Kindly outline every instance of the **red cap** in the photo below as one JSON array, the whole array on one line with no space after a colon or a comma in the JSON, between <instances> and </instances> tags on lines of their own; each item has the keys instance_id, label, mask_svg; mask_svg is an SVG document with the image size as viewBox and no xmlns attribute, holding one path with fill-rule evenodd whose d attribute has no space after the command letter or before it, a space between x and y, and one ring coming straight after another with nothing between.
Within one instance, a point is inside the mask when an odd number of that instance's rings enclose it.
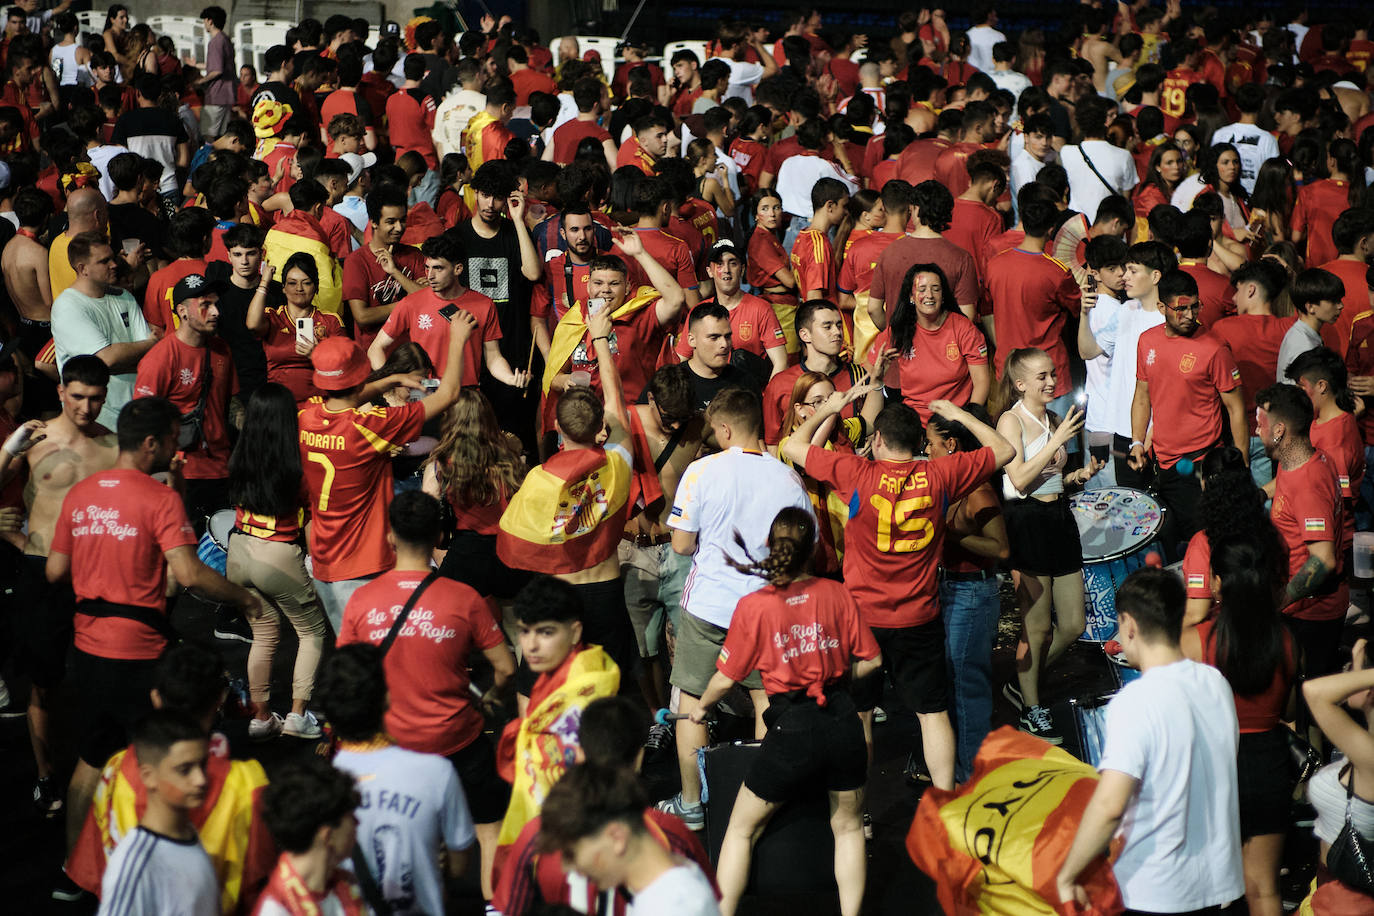
<instances>
[{"instance_id":1,"label":"red cap","mask_svg":"<svg viewBox=\"0 0 1374 916\"><path fill-rule=\"evenodd\" d=\"M313 383L317 388L326 391L340 391L350 389L364 382L372 369L362 349L350 338L338 336L326 338L318 343L311 354L311 361L314 368Z\"/></svg>"}]
</instances>

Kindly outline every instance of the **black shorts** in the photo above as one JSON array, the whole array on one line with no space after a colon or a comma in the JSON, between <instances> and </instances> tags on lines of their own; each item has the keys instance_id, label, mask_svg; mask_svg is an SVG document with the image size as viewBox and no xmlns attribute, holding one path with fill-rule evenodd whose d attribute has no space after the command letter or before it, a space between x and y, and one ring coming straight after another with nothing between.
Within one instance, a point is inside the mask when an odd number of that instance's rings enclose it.
<instances>
[{"instance_id":1,"label":"black shorts","mask_svg":"<svg viewBox=\"0 0 1374 916\"><path fill-rule=\"evenodd\" d=\"M793 799L813 789L837 792L863 788L867 778L867 754L862 727L854 701L847 689L840 687L827 690L825 707L809 697L774 696L764 717L769 725L758 756L749 768L744 784L763 801L780 803Z\"/></svg>"},{"instance_id":2,"label":"black shorts","mask_svg":"<svg viewBox=\"0 0 1374 916\"><path fill-rule=\"evenodd\" d=\"M1266 732L1240 734L1238 754L1238 780L1239 810L1242 839L1269 834L1285 834L1291 825L1289 811L1294 779L1292 759L1284 733L1285 727L1281 725Z\"/></svg>"},{"instance_id":3,"label":"black shorts","mask_svg":"<svg viewBox=\"0 0 1374 916\"><path fill-rule=\"evenodd\" d=\"M509 804L512 787L497 774L492 744L485 734L479 734L470 744L447 757L458 775L464 791L474 823L479 824L502 822Z\"/></svg>"},{"instance_id":4,"label":"black shorts","mask_svg":"<svg viewBox=\"0 0 1374 916\"><path fill-rule=\"evenodd\" d=\"M72 677L79 707L80 744L78 750L80 759L96 769L102 768L112 754L128 745L133 725L152 709L150 692L155 683L157 660L132 660L110 659L94 656L76 649L73 656Z\"/></svg>"},{"instance_id":5,"label":"black shorts","mask_svg":"<svg viewBox=\"0 0 1374 916\"><path fill-rule=\"evenodd\" d=\"M1083 558L1078 528L1067 498L1062 496L1051 503L1032 498L1005 501L1003 510L1009 541L1012 567L1020 572L1043 576L1065 576L1082 570Z\"/></svg>"},{"instance_id":6,"label":"black shorts","mask_svg":"<svg viewBox=\"0 0 1374 916\"><path fill-rule=\"evenodd\" d=\"M582 601L582 630L584 644L599 645L619 667L621 692L639 689L635 686L640 655L625 601L623 577L613 579L594 583L572 585ZM530 670L522 658L516 674L516 687L522 695L529 696L538 675Z\"/></svg>"},{"instance_id":7,"label":"black shorts","mask_svg":"<svg viewBox=\"0 0 1374 916\"><path fill-rule=\"evenodd\" d=\"M460 529L454 533L440 569L442 575L468 585L483 596L504 599L511 599L529 579L529 573L510 569L499 558L496 551L496 536Z\"/></svg>"},{"instance_id":8,"label":"black shorts","mask_svg":"<svg viewBox=\"0 0 1374 916\"><path fill-rule=\"evenodd\" d=\"M15 617L15 660L17 672L27 675L35 687L54 688L61 683L65 675L67 652L72 643L75 600L70 583L52 584L47 582L45 573L46 557L24 556L19 592L18 613Z\"/></svg>"},{"instance_id":9,"label":"black shorts","mask_svg":"<svg viewBox=\"0 0 1374 916\"><path fill-rule=\"evenodd\" d=\"M946 711L948 707L945 631L942 615L932 620L912 627L892 629L871 628L881 650L884 668L902 702L912 711L919 714L932 714ZM883 676L881 671L855 683L853 690L854 702L860 711L869 711L878 706L882 696Z\"/></svg>"}]
</instances>

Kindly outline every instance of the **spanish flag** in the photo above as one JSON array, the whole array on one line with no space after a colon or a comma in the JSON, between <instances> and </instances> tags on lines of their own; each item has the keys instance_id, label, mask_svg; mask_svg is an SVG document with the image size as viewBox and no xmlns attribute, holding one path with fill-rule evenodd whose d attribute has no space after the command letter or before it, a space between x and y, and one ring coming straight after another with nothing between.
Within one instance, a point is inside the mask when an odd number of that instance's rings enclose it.
<instances>
[{"instance_id":1,"label":"spanish flag","mask_svg":"<svg viewBox=\"0 0 1374 916\"><path fill-rule=\"evenodd\" d=\"M943 912L949 916L978 916L982 914L1069 914L1083 911L1072 904L1059 904L1055 880L1072 844L1077 826L1098 781L1097 771L1058 748L1007 726L988 735L977 755L971 779L953 792L930 788L923 795L906 842L913 861L935 881ZM1108 861L1100 860L1083 873L1080 881L1090 897L1090 913L1112 914L1122 912L1123 901Z\"/></svg>"},{"instance_id":2,"label":"spanish flag","mask_svg":"<svg viewBox=\"0 0 1374 916\"><path fill-rule=\"evenodd\" d=\"M554 378L564 369L577 348L583 341L587 328L583 303L576 303L559 321L555 328L542 382L543 393L548 396ZM640 286L633 297L626 299L612 314L612 321L623 319L637 312L661 298L660 293L652 286Z\"/></svg>"},{"instance_id":3,"label":"spanish flag","mask_svg":"<svg viewBox=\"0 0 1374 916\"><path fill-rule=\"evenodd\" d=\"M342 303L342 273L338 261L334 258L325 233L318 220L304 211L295 210L281 218L268 230L264 242L264 259L273 263L278 281L283 280L283 266L294 253L308 253L315 261L319 276L319 282L314 304L323 312L340 315Z\"/></svg>"},{"instance_id":4,"label":"spanish flag","mask_svg":"<svg viewBox=\"0 0 1374 916\"><path fill-rule=\"evenodd\" d=\"M499 834L495 867L497 875L506 853L529 821L538 815L549 790L575 759L582 711L594 700L615 695L619 688L620 672L614 661L598 646L587 646L572 652L558 670L541 675L533 687L526 716L507 724L502 734L497 753L498 773L512 785L511 801Z\"/></svg>"},{"instance_id":5,"label":"spanish flag","mask_svg":"<svg viewBox=\"0 0 1374 916\"><path fill-rule=\"evenodd\" d=\"M205 802L190 815L200 840L212 862L221 891L221 910L225 913L238 913L240 902L251 904L268 880L278 855L261 816L260 795L268 780L260 763L252 760L232 761L226 756L212 753L207 760L207 792ZM101 772L93 802L65 868L70 878L86 891L98 895L108 859L121 839L127 836L138 824L148 805L147 793L139 774L137 761L131 747L113 754Z\"/></svg>"},{"instance_id":6,"label":"spanish flag","mask_svg":"<svg viewBox=\"0 0 1374 916\"><path fill-rule=\"evenodd\" d=\"M502 515L497 540L497 554L508 567L541 573L562 574L586 570L615 555L629 515L632 469L623 449L584 448L560 451L529 472Z\"/></svg>"}]
</instances>

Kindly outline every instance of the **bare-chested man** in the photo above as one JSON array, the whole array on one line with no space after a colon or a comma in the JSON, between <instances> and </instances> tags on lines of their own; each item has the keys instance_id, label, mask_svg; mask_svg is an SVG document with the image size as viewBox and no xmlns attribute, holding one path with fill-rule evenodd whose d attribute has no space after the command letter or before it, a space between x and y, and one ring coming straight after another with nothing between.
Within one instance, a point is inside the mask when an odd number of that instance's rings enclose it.
<instances>
[{"instance_id":1,"label":"bare-chested man","mask_svg":"<svg viewBox=\"0 0 1374 916\"><path fill-rule=\"evenodd\" d=\"M1079 56L1093 65L1092 82L1099 95L1106 92L1106 79L1113 63L1120 63L1122 59L1119 49L1105 35L1109 27L1114 10L1089 8L1085 12L1084 33L1079 51Z\"/></svg>"},{"instance_id":2,"label":"bare-chested man","mask_svg":"<svg viewBox=\"0 0 1374 916\"><path fill-rule=\"evenodd\" d=\"M53 297L50 284L48 250L37 240L37 236L52 215L54 209L50 196L36 188L23 187L14 196L14 210L19 223L19 232L0 251L0 269L8 295L20 314L19 347L30 367L40 351L51 338L50 314ZM37 416L56 410L56 403L50 394L53 386L30 375L26 385L25 415ZM55 375L48 382L56 381Z\"/></svg>"},{"instance_id":3,"label":"bare-chested man","mask_svg":"<svg viewBox=\"0 0 1374 916\"><path fill-rule=\"evenodd\" d=\"M0 486L27 466L28 478L23 495L28 517L28 536L24 548L26 565L21 586L25 597L19 606L28 609L27 617L19 621L18 660L32 680L27 717L39 778L33 799L46 816L56 817L63 808L63 791L53 783L53 763L49 746L49 698L63 678L67 649L72 639L73 597L70 584L49 585L43 572L54 529L65 496L72 486L89 475L112 468L119 452L115 434L98 423L111 371L99 357L85 355L71 357L64 365L58 393L62 413L48 422L30 421L28 438L21 443L9 439L0 451Z\"/></svg>"},{"instance_id":4,"label":"bare-chested man","mask_svg":"<svg viewBox=\"0 0 1374 916\"><path fill-rule=\"evenodd\" d=\"M700 452L706 429L702 413L697 409L689 370L680 364L660 368L649 381L647 403L631 406L634 436L643 437L663 491L663 502L654 502L629 523L618 553L625 584L625 600L643 662L640 687L648 703L655 709L667 706L668 621L676 622L682 590L691 567L691 558L676 554L671 547L671 533L666 523L682 473ZM650 742L666 741L667 730L656 725Z\"/></svg>"}]
</instances>

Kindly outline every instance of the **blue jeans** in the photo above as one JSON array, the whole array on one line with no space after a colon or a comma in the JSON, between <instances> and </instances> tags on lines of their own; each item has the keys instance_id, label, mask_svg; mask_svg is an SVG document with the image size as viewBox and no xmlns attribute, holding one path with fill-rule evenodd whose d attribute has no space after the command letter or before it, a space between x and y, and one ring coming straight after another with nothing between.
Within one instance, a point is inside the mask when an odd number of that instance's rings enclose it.
<instances>
[{"instance_id":1,"label":"blue jeans","mask_svg":"<svg viewBox=\"0 0 1374 916\"><path fill-rule=\"evenodd\" d=\"M316 594L332 629L333 635L337 639L348 602L355 591L376 577L375 575L362 578L327 582L312 578Z\"/></svg>"},{"instance_id":2,"label":"blue jeans","mask_svg":"<svg viewBox=\"0 0 1374 916\"><path fill-rule=\"evenodd\" d=\"M790 253L793 245L801 231L805 230L809 225L809 218L792 215L785 231L783 242L783 246L785 251Z\"/></svg>"},{"instance_id":3,"label":"blue jeans","mask_svg":"<svg viewBox=\"0 0 1374 916\"><path fill-rule=\"evenodd\" d=\"M953 688L951 710L953 714L957 742L956 780L963 782L971 773L973 762L983 740L990 731L993 706L991 675L991 660L1000 612L999 581L995 576L985 580L958 580L942 577L939 583L941 612L945 620L946 656Z\"/></svg>"}]
</instances>

